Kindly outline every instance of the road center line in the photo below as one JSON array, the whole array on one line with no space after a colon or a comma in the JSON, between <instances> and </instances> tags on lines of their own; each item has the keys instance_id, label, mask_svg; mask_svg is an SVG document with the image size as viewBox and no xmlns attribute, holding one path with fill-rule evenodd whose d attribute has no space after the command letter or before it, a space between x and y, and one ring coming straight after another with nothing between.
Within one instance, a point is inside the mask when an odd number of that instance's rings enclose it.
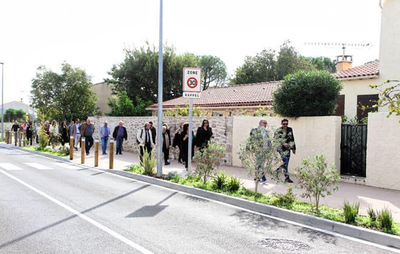
<instances>
[{"instance_id":1,"label":"road center line","mask_svg":"<svg viewBox=\"0 0 400 254\"><path fill-rule=\"evenodd\" d=\"M106 232L115 238L123 242L139 251L144 254L153 254L152 252L141 246L128 239L114 231L99 223L85 215L54 198L32 186L19 179L8 173L0 169L0 172L23 185L37 193L49 200L55 203L65 209L78 216L82 219L86 221L100 229Z\"/></svg>"}]
</instances>

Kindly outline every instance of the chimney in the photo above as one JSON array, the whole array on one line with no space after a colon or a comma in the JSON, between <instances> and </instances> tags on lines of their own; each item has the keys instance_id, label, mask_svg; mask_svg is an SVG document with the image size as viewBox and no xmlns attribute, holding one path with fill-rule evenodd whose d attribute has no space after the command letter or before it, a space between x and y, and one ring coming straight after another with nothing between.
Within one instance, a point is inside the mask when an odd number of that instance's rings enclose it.
<instances>
[{"instance_id":1,"label":"chimney","mask_svg":"<svg viewBox=\"0 0 400 254\"><path fill-rule=\"evenodd\" d=\"M339 55L341 56L337 56L337 72L345 71L346 70L352 68L352 60L353 60L351 55Z\"/></svg>"}]
</instances>

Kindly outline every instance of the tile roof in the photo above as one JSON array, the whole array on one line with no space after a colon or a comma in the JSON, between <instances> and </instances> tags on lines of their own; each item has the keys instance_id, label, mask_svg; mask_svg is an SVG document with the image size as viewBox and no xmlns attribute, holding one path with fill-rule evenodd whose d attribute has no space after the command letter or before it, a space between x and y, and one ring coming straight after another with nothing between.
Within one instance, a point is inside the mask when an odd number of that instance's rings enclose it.
<instances>
[{"instance_id":1,"label":"tile roof","mask_svg":"<svg viewBox=\"0 0 400 254\"><path fill-rule=\"evenodd\" d=\"M193 104L198 107L219 107L242 106L248 106L271 105L273 98L273 93L277 88L281 81L273 81L271 82L264 82L218 88L211 88L202 92L200 99L194 99ZM182 107L189 100L182 97L163 102L163 108L173 108L177 105ZM153 104L148 108L153 109L157 109L157 104Z\"/></svg>"},{"instance_id":2,"label":"tile roof","mask_svg":"<svg viewBox=\"0 0 400 254\"><path fill-rule=\"evenodd\" d=\"M368 78L375 77L380 74L379 73L379 62L380 61L376 60L367 63L363 65L352 68L351 68L334 74L332 75L338 79L361 78L360 79L364 78Z\"/></svg>"}]
</instances>

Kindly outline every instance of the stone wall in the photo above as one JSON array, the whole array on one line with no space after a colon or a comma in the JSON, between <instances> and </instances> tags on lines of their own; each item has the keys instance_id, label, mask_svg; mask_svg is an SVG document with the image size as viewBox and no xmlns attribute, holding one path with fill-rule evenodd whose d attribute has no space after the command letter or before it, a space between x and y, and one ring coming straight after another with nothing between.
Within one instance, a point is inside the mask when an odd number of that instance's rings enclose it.
<instances>
[{"instance_id":1,"label":"stone wall","mask_svg":"<svg viewBox=\"0 0 400 254\"><path fill-rule=\"evenodd\" d=\"M128 140L124 142L123 148L127 151L136 152L138 148L136 142L136 138L138 131L146 122L153 121L155 127L157 128L157 117L119 117L97 116L95 117L90 117L96 127L95 138L99 139L99 128L104 125L104 121L108 121L110 127L112 132L120 120L123 121L128 133ZM224 164L232 165L232 141L233 117L207 117L213 130L215 140L218 140L226 149L226 156L224 159ZM163 121L169 126L171 133L171 139L173 139L175 133L179 127L180 123L189 121L187 117L164 117ZM193 127L196 135L197 128L202 124L204 117L193 117ZM172 149L170 157L173 159L177 159L178 149Z\"/></svg>"}]
</instances>

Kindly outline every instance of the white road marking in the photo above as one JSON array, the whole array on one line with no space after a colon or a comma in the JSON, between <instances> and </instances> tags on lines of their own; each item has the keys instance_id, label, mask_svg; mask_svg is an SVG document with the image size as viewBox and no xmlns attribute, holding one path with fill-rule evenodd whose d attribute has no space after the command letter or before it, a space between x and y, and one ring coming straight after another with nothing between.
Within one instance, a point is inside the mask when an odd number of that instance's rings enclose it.
<instances>
[{"instance_id":1,"label":"white road marking","mask_svg":"<svg viewBox=\"0 0 400 254\"><path fill-rule=\"evenodd\" d=\"M51 168L45 165L37 163L23 163L31 167L41 170L51 170L54 168Z\"/></svg>"},{"instance_id":2,"label":"white road marking","mask_svg":"<svg viewBox=\"0 0 400 254\"><path fill-rule=\"evenodd\" d=\"M58 166L56 167L61 167L67 169L79 169L81 168L73 165L69 165L64 163L53 163L51 164Z\"/></svg>"},{"instance_id":3,"label":"white road marking","mask_svg":"<svg viewBox=\"0 0 400 254\"><path fill-rule=\"evenodd\" d=\"M0 168L2 168L6 170L21 170L23 169L19 167L10 163L0 163Z\"/></svg>"},{"instance_id":4,"label":"white road marking","mask_svg":"<svg viewBox=\"0 0 400 254\"><path fill-rule=\"evenodd\" d=\"M134 248L144 254L153 254L152 252L137 244L121 235L114 231L99 223L87 216L72 208L58 200L54 198L34 187L17 178L6 172L2 170L0 170L0 172L23 185L37 193L49 200L55 203L65 209L76 215L82 219L86 221L109 234L119 240Z\"/></svg>"}]
</instances>

